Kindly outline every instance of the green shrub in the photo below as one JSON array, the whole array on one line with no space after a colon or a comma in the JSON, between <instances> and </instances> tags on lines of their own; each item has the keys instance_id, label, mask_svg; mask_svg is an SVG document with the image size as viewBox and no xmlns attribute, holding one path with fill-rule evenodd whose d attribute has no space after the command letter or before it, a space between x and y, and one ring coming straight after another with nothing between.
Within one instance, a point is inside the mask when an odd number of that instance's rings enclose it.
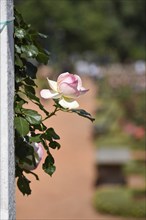
<instances>
[{"instance_id":1,"label":"green shrub","mask_svg":"<svg viewBox=\"0 0 146 220\"><path fill-rule=\"evenodd\" d=\"M131 147L129 139L130 138L123 133L121 132L111 132L113 133L109 133L103 136L101 136L95 139L95 146L98 148L106 147L109 148L113 147L118 148L124 147L129 148Z\"/></svg>"},{"instance_id":2,"label":"green shrub","mask_svg":"<svg viewBox=\"0 0 146 220\"><path fill-rule=\"evenodd\" d=\"M124 167L124 173L127 175L135 174L144 176L145 178L145 165L144 163L140 163L140 161L129 161Z\"/></svg>"},{"instance_id":3,"label":"green shrub","mask_svg":"<svg viewBox=\"0 0 146 220\"><path fill-rule=\"evenodd\" d=\"M95 195L94 200L94 206L99 212L122 216L131 217L143 218L146 217L146 204L145 198L141 198L141 199L135 197L135 191L133 192L132 190L122 187L116 187L112 188L104 188L98 189Z\"/></svg>"}]
</instances>

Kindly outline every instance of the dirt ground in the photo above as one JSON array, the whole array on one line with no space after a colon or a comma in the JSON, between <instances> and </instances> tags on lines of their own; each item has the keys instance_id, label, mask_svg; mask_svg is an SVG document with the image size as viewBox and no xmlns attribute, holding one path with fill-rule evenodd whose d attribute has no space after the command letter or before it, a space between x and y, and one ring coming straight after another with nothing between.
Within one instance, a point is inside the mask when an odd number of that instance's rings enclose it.
<instances>
[{"instance_id":1,"label":"dirt ground","mask_svg":"<svg viewBox=\"0 0 146 220\"><path fill-rule=\"evenodd\" d=\"M121 218L102 215L95 211L92 205L92 201L95 190L94 186L93 186L95 178L94 161L94 145L91 137L92 123L86 119L73 114L58 112L57 115L48 120L45 124L49 127L53 127L60 136L61 138L60 142L62 146L60 150L53 150L52 153L55 159L57 168L55 173L52 178L43 172L40 165L36 172L39 176L40 180L36 181L34 177L28 176L31 181L32 195L28 196L24 196L16 189L16 204L17 220L27 220L31 219L38 220L56 220L54 219L66 220L121 220ZM87 94L79 98L80 107L92 113L93 113L96 107L95 95L96 91L96 86L90 79L84 79L84 87L91 89ZM52 102L44 102L45 107L51 109ZM30 108L34 106L29 104Z\"/></svg>"}]
</instances>

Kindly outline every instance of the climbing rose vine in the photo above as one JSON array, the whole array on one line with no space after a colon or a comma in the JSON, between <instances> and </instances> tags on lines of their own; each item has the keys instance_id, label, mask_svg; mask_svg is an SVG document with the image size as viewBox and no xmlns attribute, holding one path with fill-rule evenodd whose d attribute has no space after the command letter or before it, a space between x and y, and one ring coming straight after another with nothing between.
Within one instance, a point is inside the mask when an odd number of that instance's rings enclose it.
<instances>
[{"instance_id":1,"label":"climbing rose vine","mask_svg":"<svg viewBox=\"0 0 146 220\"><path fill-rule=\"evenodd\" d=\"M48 82L51 89L43 89L40 94L44 98L52 98L54 101L54 109L52 112L48 112L41 103L39 98L36 94L36 90L37 86L35 82L37 71L39 64L47 64L49 59L49 53L39 44L39 38L45 39L46 36L33 30L30 25L25 23L20 13L15 9L15 26L14 31L15 53L15 89L14 106L15 114L14 118L15 138L16 177L17 179L17 185L20 191L25 195L31 195L30 181L27 176L27 174L33 174L37 181L39 178L36 173L33 172L38 166L44 155L47 155L43 162L42 169L51 176L56 171L55 161L49 149L58 149L61 147L58 141L60 138L59 136L52 127L45 127L44 121L55 115L57 111L61 111L71 113L76 113L81 116L89 119L92 121L94 120L89 113L82 109L75 109L80 106L75 99L79 96L87 92L87 90L82 86L82 82L79 76L68 73L60 74L56 82L48 79ZM36 105L45 115L44 119L42 115L35 110L26 108L29 101Z\"/></svg>"}]
</instances>

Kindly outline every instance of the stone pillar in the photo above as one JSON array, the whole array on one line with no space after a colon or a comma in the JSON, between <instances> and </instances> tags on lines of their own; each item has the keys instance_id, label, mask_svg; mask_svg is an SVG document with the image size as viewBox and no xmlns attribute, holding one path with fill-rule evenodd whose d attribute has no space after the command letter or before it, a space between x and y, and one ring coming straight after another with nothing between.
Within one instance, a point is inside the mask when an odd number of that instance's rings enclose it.
<instances>
[{"instance_id":1,"label":"stone pillar","mask_svg":"<svg viewBox=\"0 0 146 220\"><path fill-rule=\"evenodd\" d=\"M13 28L13 0L0 0L0 220L15 220L15 174L14 151L14 139L13 118L14 113L13 111L14 89L14 51Z\"/></svg>"}]
</instances>

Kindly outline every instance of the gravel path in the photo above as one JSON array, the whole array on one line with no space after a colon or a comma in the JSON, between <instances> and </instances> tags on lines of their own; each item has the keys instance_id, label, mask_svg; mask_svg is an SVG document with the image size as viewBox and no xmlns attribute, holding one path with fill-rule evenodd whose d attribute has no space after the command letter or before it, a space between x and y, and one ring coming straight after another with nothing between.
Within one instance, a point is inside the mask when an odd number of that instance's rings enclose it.
<instances>
[{"instance_id":1,"label":"gravel path","mask_svg":"<svg viewBox=\"0 0 146 220\"><path fill-rule=\"evenodd\" d=\"M93 186L94 180L94 147L91 136L92 123L86 119L78 116L79 115L58 112L56 116L47 121L46 125L49 127L54 127L55 131L60 135L61 139L60 143L62 147L59 151L55 150L52 151L56 162L57 169L52 178L42 172L41 165L36 171L40 178L40 181L36 181L34 178L29 176L29 179L33 181L31 183L32 191L32 195L28 197L22 195L17 189L16 194L16 200L17 220L22 219L27 220L31 219L38 220L40 219L53 220L57 219L64 220L120 220L120 218L114 217L104 216L94 211L92 205L92 200L95 189ZM79 98L80 106L93 114L96 105L95 96L96 89L94 84L88 79L84 79L84 86L91 89L87 94ZM52 102L46 102L45 106L51 109ZM34 107L31 105L29 104L29 107Z\"/></svg>"}]
</instances>

